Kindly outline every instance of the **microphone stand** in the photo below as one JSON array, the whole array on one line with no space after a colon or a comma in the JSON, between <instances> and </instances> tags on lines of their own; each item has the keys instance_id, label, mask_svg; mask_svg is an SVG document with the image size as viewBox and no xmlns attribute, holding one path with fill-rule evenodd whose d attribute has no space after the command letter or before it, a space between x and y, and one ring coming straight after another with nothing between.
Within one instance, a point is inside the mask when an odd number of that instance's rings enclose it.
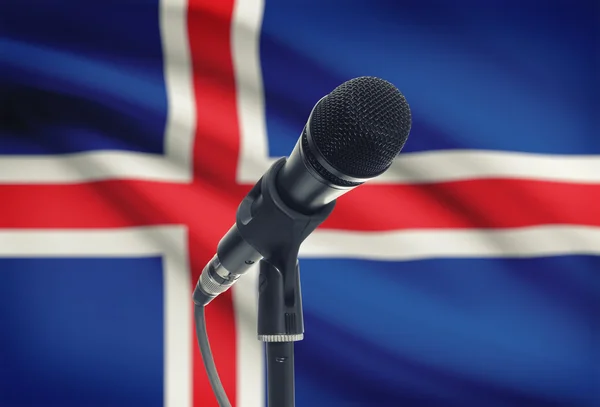
<instances>
[{"instance_id":1,"label":"microphone stand","mask_svg":"<svg viewBox=\"0 0 600 407\"><path fill-rule=\"evenodd\" d=\"M304 335L304 328L298 257L300 245L331 213L335 205L335 200L326 205L316 213L309 215L298 212L284 203L278 193L276 179L278 172L286 162L286 158L282 158L275 163L252 189L239 206L236 216L236 225L242 238L264 257L259 263L258 314L258 339L266 344L268 407L295 407L294 366L294 342L302 340Z\"/></svg>"}]
</instances>

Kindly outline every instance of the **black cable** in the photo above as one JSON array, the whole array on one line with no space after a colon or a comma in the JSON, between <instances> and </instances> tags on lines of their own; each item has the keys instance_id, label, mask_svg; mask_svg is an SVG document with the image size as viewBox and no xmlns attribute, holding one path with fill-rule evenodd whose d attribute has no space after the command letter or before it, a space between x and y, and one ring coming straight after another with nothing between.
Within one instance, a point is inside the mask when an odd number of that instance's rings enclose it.
<instances>
[{"instance_id":1,"label":"black cable","mask_svg":"<svg viewBox=\"0 0 600 407\"><path fill-rule=\"evenodd\" d=\"M215 364L211 350L207 332L204 307L203 306L195 305L194 310L194 315L196 330L196 334L200 351L208 377L211 386L220 407L232 407L220 380Z\"/></svg>"}]
</instances>

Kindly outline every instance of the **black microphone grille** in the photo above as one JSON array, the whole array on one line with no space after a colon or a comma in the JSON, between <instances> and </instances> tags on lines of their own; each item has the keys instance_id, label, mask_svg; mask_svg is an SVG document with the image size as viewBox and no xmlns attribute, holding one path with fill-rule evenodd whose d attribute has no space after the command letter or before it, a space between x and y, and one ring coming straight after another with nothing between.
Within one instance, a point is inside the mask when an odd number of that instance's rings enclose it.
<instances>
[{"instance_id":1,"label":"black microphone grille","mask_svg":"<svg viewBox=\"0 0 600 407\"><path fill-rule=\"evenodd\" d=\"M373 178L387 170L406 142L411 128L411 111L404 95L390 82L374 77L359 77L341 84L315 106L310 123L311 136L323 157L331 166L342 173L355 178Z\"/></svg>"}]
</instances>

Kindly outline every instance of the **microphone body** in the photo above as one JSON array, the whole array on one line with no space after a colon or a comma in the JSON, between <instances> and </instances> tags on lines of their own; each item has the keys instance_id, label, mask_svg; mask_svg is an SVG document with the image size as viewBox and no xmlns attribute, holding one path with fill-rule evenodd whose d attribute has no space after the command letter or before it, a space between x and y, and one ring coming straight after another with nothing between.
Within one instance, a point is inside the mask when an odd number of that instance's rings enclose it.
<instances>
[{"instance_id":1,"label":"microphone body","mask_svg":"<svg viewBox=\"0 0 600 407\"><path fill-rule=\"evenodd\" d=\"M411 127L410 109L403 95L389 82L373 77L360 77L344 83L319 101L312 110L304 129L289 158L283 158L273 165L241 203L236 216L236 222L219 242L216 254L203 270L194 293L194 301L199 305L206 305L215 297L228 289L257 262L264 258L273 259L279 255L272 250L290 250L278 246L277 234L296 234L296 240L303 241L331 212L337 198L387 170L405 143ZM285 228L294 228L295 223L307 230L291 232ZM294 267L288 264L279 267ZM287 252L287 258L294 254ZM279 216L279 220L271 218Z\"/></svg>"},{"instance_id":2,"label":"microphone body","mask_svg":"<svg viewBox=\"0 0 600 407\"><path fill-rule=\"evenodd\" d=\"M235 223L218 243L216 255L211 259L202 272L193 295L194 302L199 305L205 305L234 284L240 276L247 272L253 265L262 259L268 259L274 270L278 270L278 275L269 279L274 280L281 277L281 273L295 269L299 246L310 233L329 216L335 205L335 201L331 201L310 214L300 212L288 205L282 198L279 189L280 184L278 176L288 163L283 157L275 163L244 198L237 211ZM289 294L288 298L301 298L295 291L300 286L289 280L282 284L291 284L282 288ZM278 303L280 299L264 297L266 301ZM301 305L292 300L290 306L292 310ZM289 314L300 315L300 311ZM296 322L299 326L302 320ZM264 330L269 331L268 326ZM268 318L265 323L269 323Z\"/></svg>"}]
</instances>

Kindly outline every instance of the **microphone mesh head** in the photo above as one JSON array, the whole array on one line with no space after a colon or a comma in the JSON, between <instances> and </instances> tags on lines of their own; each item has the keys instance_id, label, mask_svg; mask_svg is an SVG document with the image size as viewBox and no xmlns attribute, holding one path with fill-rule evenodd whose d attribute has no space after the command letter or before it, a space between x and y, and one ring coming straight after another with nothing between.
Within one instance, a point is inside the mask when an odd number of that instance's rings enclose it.
<instances>
[{"instance_id":1,"label":"microphone mesh head","mask_svg":"<svg viewBox=\"0 0 600 407\"><path fill-rule=\"evenodd\" d=\"M360 77L348 81L337 87L314 108L310 124L311 135L321 154L330 165L344 174L358 178L372 178L387 170L406 142L411 128L411 111L403 94L393 85L385 80L373 77Z\"/></svg>"}]
</instances>

